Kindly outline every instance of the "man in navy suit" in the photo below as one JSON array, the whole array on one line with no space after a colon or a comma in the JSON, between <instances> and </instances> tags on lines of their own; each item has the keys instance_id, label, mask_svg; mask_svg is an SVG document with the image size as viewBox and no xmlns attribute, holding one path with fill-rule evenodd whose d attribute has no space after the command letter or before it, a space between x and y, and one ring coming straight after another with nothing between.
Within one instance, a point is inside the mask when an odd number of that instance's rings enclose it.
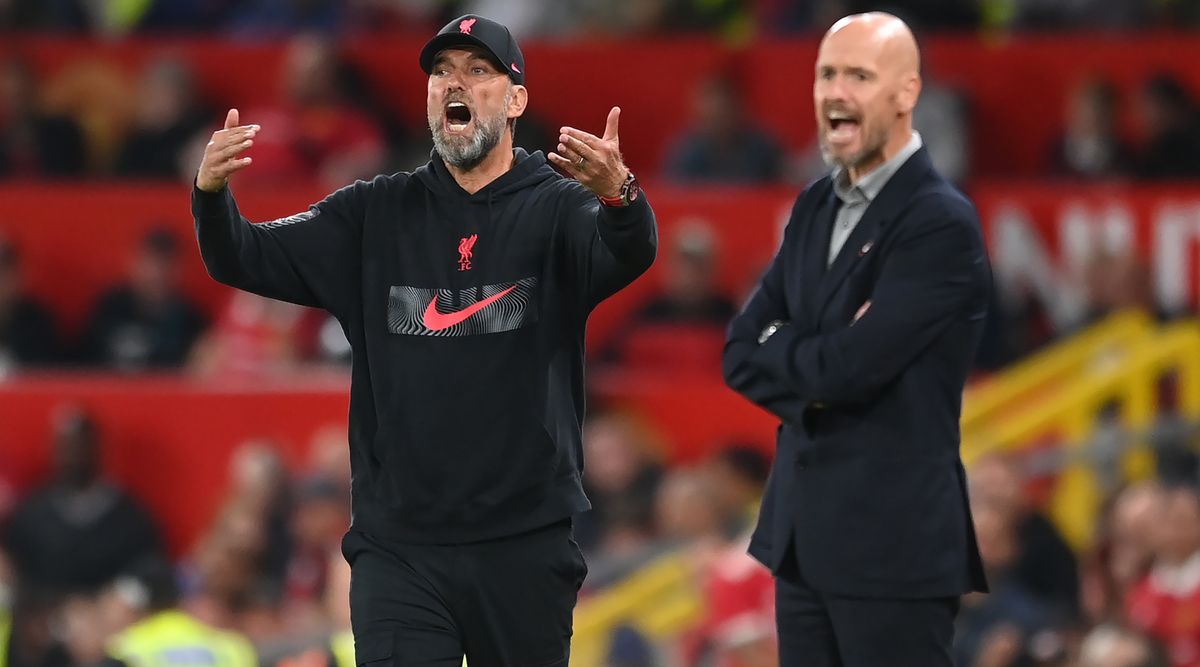
<instances>
[{"instance_id":1,"label":"man in navy suit","mask_svg":"<svg viewBox=\"0 0 1200 667\"><path fill-rule=\"evenodd\" d=\"M722 371L729 386L780 418L776 457L749 552L775 572L780 656L782 667L950 667L953 626L960 594L987 589L972 526L959 450L961 395L984 324L991 277L975 208L934 170L911 120L921 87L917 44L907 26L893 15L874 13L843 18L828 31L819 48L814 92L819 138L834 173L814 183L797 198L781 247L752 297L730 327Z\"/></svg>"}]
</instances>

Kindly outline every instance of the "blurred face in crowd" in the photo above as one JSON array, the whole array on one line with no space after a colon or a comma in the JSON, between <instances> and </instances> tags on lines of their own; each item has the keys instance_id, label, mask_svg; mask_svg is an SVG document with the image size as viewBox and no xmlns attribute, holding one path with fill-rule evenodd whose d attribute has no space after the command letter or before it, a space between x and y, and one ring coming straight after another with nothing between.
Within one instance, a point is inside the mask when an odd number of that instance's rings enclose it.
<instances>
[{"instance_id":1,"label":"blurred face in crowd","mask_svg":"<svg viewBox=\"0 0 1200 667\"><path fill-rule=\"evenodd\" d=\"M814 86L814 99L819 139L826 162L848 169L852 180L866 173L897 152L908 141L912 115L920 90L919 57L914 37L902 21L887 14L871 13L844 18L832 26L821 43L816 66Z\"/></svg>"},{"instance_id":2,"label":"blurred face in crowd","mask_svg":"<svg viewBox=\"0 0 1200 667\"><path fill-rule=\"evenodd\" d=\"M694 101L696 119L699 126L705 134L719 138L730 135L740 124L740 106L734 89L727 81L714 79L705 82L699 87Z\"/></svg>"},{"instance_id":3,"label":"blurred face in crowd","mask_svg":"<svg viewBox=\"0 0 1200 667\"><path fill-rule=\"evenodd\" d=\"M0 125L14 117L24 116L32 110L35 95L33 77L27 66L17 60L0 61Z\"/></svg>"},{"instance_id":4,"label":"blurred face in crowd","mask_svg":"<svg viewBox=\"0 0 1200 667\"><path fill-rule=\"evenodd\" d=\"M1070 131L1083 135L1106 135L1112 130L1113 118L1113 93L1110 87L1099 81L1088 81L1077 87L1068 108L1068 122Z\"/></svg>"},{"instance_id":5,"label":"blurred face in crowd","mask_svg":"<svg viewBox=\"0 0 1200 667\"><path fill-rule=\"evenodd\" d=\"M666 277L668 290L675 300L687 304L703 302L712 293L713 273L713 257L707 252L688 252L677 252L672 258L669 267L670 271Z\"/></svg>"},{"instance_id":6,"label":"blurred face in crowd","mask_svg":"<svg viewBox=\"0 0 1200 667\"><path fill-rule=\"evenodd\" d=\"M69 413L61 418L56 426L54 446L58 481L72 488L84 488L99 476L99 448L97 443L94 423L87 417L78 413Z\"/></svg>"},{"instance_id":7,"label":"blurred face in crowd","mask_svg":"<svg viewBox=\"0 0 1200 667\"><path fill-rule=\"evenodd\" d=\"M1166 667L1165 663L1158 661L1147 639L1129 630L1120 629L1110 626L1102 626L1093 630L1083 641L1080 647L1079 667Z\"/></svg>"},{"instance_id":8,"label":"blurred face in crowd","mask_svg":"<svg viewBox=\"0 0 1200 667\"><path fill-rule=\"evenodd\" d=\"M139 102L139 120L143 126L158 129L168 128L186 114L192 97L192 84L190 74L183 63L172 61L155 62L148 68L142 80Z\"/></svg>"},{"instance_id":9,"label":"blurred face in crowd","mask_svg":"<svg viewBox=\"0 0 1200 667\"><path fill-rule=\"evenodd\" d=\"M584 434L585 474L588 485L594 489L611 492L620 492L634 482L645 463L633 428L622 418L609 415L589 420Z\"/></svg>"},{"instance_id":10,"label":"blurred face in crowd","mask_svg":"<svg viewBox=\"0 0 1200 667\"><path fill-rule=\"evenodd\" d=\"M1157 522L1157 541L1156 556L1167 564L1180 564L1200 550L1200 498L1195 491L1188 489L1176 489L1168 492L1165 499L1165 511Z\"/></svg>"},{"instance_id":11,"label":"blurred face in crowd","mask_svg":"<svg viewBox=\"0 0 1200 667\"><path fill-rule=\"evenodd\" d=\"M991 506L1010 515L1016 515L1024 505L1021 475L1014 461L998 456L988 456L980 459L969 470L969 488L972 502Z\"/></svg>"},{"instance_id":12,"label":"blurred face in crowd","mask_svg":"<svg viewBox=\"0 0 1200 667\"><path fill-rule=\"evenodd\" d=\"M175 290L178 276L176 257L174 251L152 246L143 246L139 251L134 261L131 273L133 287L141 299L151 304L159 305L168 300Z\"/></svg>"},{"instance_id":13,"label":"blurred face in crowd","mask_svg":"<svg viewBox=\"0 0 1200 667\"><path fill-rule=\"evenodd\" d=\"M712 488L708 484L708 478L691 470L675 470L667 477L660 488L656 500L656 522L661 533L671 537L687 539L697 539L719 534L724 518Z\"/></svg>"},{"instance_id":14,"label":"blurred face in crowd","mask_svg":"<svg viewBox=\"0 0 1200 667\"><path fill-rule=\"evenodd\" d=\"M510 120L521 116L527 103L527 92L524 86L516 84L490 60L483 49L469 47L444 49L435 56L428 84L427 116L435 148L446 163L467 172L481 163L501 141Z\"/></svg>"},{"instance_id":15,"label":"blurred face in crowd","mask_svg":"<svg viewBox=\"0 0 1200 667\"><path fill-rule=\"evenodd\" d=\"M1113 506L1111 532L1112 551L1109 564L1110 576L1119 584L1128 585L1141 576L1152 558L1157 539L1156 534L1165 509L1166 496L1161 487L1153 483L1144 483L1128 488L1122 492Z\"/></svg>"},{"instance_id":16,"label":"blurred face in crowd","mask_svg":"<svg viewBox=\"0 0 1200 667\"><path fill-rule=\"evenodd\" d=\"M1019 546L1015 530L1006 513L998 507L984 503L972 508L975 529L981 557L989 573L1002 572L1014 562L1018 555Z\"/></svg>"},{"instance_id":17,"label":"blurred face in crowd","mask_svg":"<svg viewBox=\"0 0 1200 667\"><path fill-rule=\"evenodd\" d=\"M335 102L337 97L337 58L330 45L317 37L309 36L302 36L297 38L290 44L285 65L285 84L286 92L291 101L301 106L310 106Z\"/></svg>"}]
</instances>

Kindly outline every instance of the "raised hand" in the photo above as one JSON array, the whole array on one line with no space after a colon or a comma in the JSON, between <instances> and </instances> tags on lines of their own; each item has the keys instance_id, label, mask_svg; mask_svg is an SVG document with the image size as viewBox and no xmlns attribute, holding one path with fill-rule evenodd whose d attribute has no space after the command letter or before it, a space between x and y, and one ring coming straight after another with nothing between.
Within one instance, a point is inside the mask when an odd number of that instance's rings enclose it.
<instances>
[{"instance_id":1,"label":"raised hand","mask_svg":"<svg viewBox=\"0 0 1200 667\"><path fill-rule=\"evenodd\" d=\"M604 134L600 137L569 127L562 127L556 152L551 152L548 159L597 195L607 197L617 197L629 171L623 162L619 147L618 128L620 107L613 107L608 116Z\"/></svg>"},{"instance_id":2,"label":"raised hand","mask_svg":"<svg viewBox=\"0 0 1200 667\"><path fill-rule=\"evenodd\" d=\"M223 128L214 133L206 147L196 180L197 187L203 191L216 193L226 186L231 175L250 165L253 160L249 157L239 157L242 153L253 145L253 138L261 127L257 125L239 125L239 113L237 109L230 109Z\"/></svg>"}]
</instances>

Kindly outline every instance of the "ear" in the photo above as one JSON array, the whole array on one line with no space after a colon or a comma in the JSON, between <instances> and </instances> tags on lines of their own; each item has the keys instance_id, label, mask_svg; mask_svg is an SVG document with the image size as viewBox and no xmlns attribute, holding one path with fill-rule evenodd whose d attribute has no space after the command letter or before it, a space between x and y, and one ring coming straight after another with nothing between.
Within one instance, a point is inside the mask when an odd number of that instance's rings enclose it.
<instances>
[{"instance_id":1,"label":"ear","mask_svg":"<svg viewBox=\"0 0 1200 667\"><path fill-rule=\"evenodd\" d=\"M511 96L507 111L507 117L511 119L522 116L528 104L528 92L525 86L518 84L513 84Z\"/></svg>"},{"instance_id":2,"label":"ear","mask_svg":"<svg viewBox=\"0 0 1200 667\"><path fill-rule=\"evenodd\" d=\"M915 72L911 72L903 81L897 98L897 102L899 107L899 111L904 114L911 114L915 108L921 91L922 82L919 74Z\"/></svg>"}]
</instances>

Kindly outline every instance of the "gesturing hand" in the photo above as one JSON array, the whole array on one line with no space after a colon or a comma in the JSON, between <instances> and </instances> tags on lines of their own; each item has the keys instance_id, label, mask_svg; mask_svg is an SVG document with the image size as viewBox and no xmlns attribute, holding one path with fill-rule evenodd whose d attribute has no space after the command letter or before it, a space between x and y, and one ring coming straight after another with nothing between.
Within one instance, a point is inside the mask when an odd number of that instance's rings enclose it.
<instances>
[{"instance_id":1,"label":"gesturing hand","mask_svg":"<svg viewBox=\"0 0 1200 667\"><path fill-rule=\"evenodd\" d=\"M231 175L251 164L251 157L238 158L240 154L253 145L253 138L259 129L259 125L239 125L239 113L237 109L230 109L223 128L214 133L206 147L198 173L196 183L199 190L216 193L226 186Z\"/></svg>"},{"instance_id":2,"label":"gesturing hand","mask_svg":"<svg viewBox=\"0 0 1200 667\"><path fill-rule=\"evenodd\" d=\"M617 197L629 171L624 164L619 148L618 127L620 107L613 107L608 116L603 138L571 127L562 127L556 152L551 152L548 159L597 195L605 197Z\"/></svg>"}]
</instances>

